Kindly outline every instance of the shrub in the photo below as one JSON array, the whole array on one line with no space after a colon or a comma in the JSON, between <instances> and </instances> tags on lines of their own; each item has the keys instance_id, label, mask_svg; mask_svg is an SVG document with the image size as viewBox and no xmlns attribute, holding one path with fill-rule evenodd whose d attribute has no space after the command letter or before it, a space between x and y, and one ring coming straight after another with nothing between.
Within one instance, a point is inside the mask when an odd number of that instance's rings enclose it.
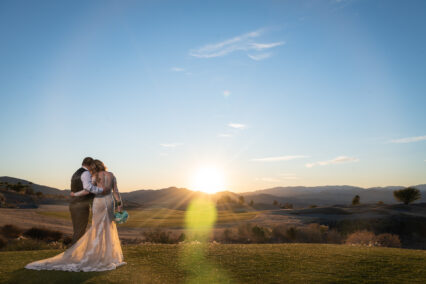
<instances>
[{"instance_id":1,"label":"shrub","mask_svg":"<svg viewBox=\"0 0 426 284\"><path fill-rule=\"evenodd\" d=\"M419 190L413 187L407 187L409 188L394 191L393 193L395 198L399 201L400 201L407 205L408 204L413 202L421 198L421 194Z\"/></svg>"},{"instance_id":2,"label":"shrub","mask_svg":"<svg viewBox=\"0 0 426 284\"><path fill-rule=\"evenodd\" d=\"M21 239L10 240L8 243L2 250L7 251L12 251L33 250L39 250L49 249L53 248L51 247L46 243L38 240L29 239L25 239L21 238Z\"/></svg>"},{"instance_id":3,"label":"shrub","mask_svg":"<svg viewBox=\"0 0 426 284\"><path fill-rule=\"evenodd\" d=\"M313 208L317 208L317 205L311 205L308 207L312 209Z\"/></svg>"},{"instance_id":4,"label":"shrub","mask_svg":"<svg viewBox=\"0 0 426 284\"><path fill-rule=\"evenodd\" d=\"M294 241L296 240L296 237L297 231L295 227L291 227L286 231L286 235L289 240Z\"/></svg>"},{"instance_id":5,"label":"shrub","mask_svg":"<svg viewBox=\"0 0 426 284\"><path fill-rule=\"evenodd\" d=\"M6 203L6 199L3 194L0 193L0 207L5 207Z\"/></svg>"},{"instance_id":6,"label":"shrub","mask_svg":"<svg viewBox=\"0 0 426 284\"><path fill-rule=\"evenodd\" d=\"M336 230L334 229L330 229L332 230L328 230L326 234L326 243L341 244L343 242L343 238L341 234Z\"/></svg>"},{"instance_id":7,"label":"shrub","mask_svg":"<svg viewBox=\"0 0 426 284\"><path fill-rule=\"evenodd\" d=\"M270 236L270 233L268 229L255 225L251 230L252 235L251 238L255 243L266 243Z\"/></svg>"},{"instance_id":8,"label":"shrub","mask_svg":"<svg viewBox=\"0 0 426 284\"><path fill-rule=\"evenodd\" d=\"M378 246L387 247L401 247L401 243L398 235L391 234L387 233L385 233L377 236L376 236L375 240L375 244Z\"/></svg>"},{"instance_id":9,"label":"shrub","mask_svg":"<svg viewBox=\"0 0 426 284\"><path fill-rule=\"evenodd\" d=\"M243 224L239 226L238 225L237 234L237 238L238 242L246 243L250 243L252 241L251 234L251 225L247 223L248 224Z\"/></svg>"},{"instance_id":10,"label":"shrub","mask_svg":"<svg viewBox=\"0 0 426 284\"><path fill-rule=\"evenodd\" d=\"M238 242L238 237L237 233L233 230L232 229L226 228L219 237L218 240L224 243L234 243Z\"/></svg>"},{"instance_id":11,"label":"shrub","mask_svg":"<svg viewBox=\"0 0 426 284\"><path fill-rule=\"evenodd\" d=\"M285 209L293 209L293 204L289 203L286 203L282 205L280 203L280 208Z\"/></svg>"},{"instance_id":12,"label":"shrub","mask_svg":"<svg viewBox=\"0 0 426 284\"><path fill-rule=\"evenodd\" d=\"M72 237L68 236L65 236L64 238L63 236L62 243L67 246L71 244L72 242Z\"/></svg>"},{"instance_id":13,"label":"shrub","mask_svg":"<svg viewBox=\"0 0 426 284\"><path fill-rule=\"evenodd\" d=\"M328 226L321 225L314 223L313 223L306 226L302 227L297 230L296 235L296 239L298 242L309 243L322 243L325 239L325 232L328 231Z\"/></svg>"},{"instance_id":14,"label":"shrub","mask_svg":"<svg viewBox=\"0 0 426 284\"><path fill-rule=\"evenodd\" d=\"M346 244L355 245L360 245L373 246L375 243L375 234L371 232L367 231L358 231L349 235L346 240Z\"/></svg>"},{"instance_id":15,"label":"shrub","mask_svg":"<svg viewBox=\"0 0 426 284\"><path fill-rule=\"evenodd\" d=\"M7 245L7 239L4 238L0 236L0 249L1 249Z\"/></svg>"},{"instance_id":16,"label":"shrub","mask_svg":"<svg viewBox=\"0 0 426 284\"><path fill-rule=\"evenodd\" d=\"M34 227L30 229L26 231L25 230L24 236L30 237L30 238L38 240L42 240L50 242L51 241L59 241L63 235L62 232L47 229Z\"/></svg>"},{"instance_id":17,"label":"shrub","mask_svg":"<svg viewBox=\"0 0 426 284\"><path fill-rule=\"evenodd\" d=\"M286 225L277 225L279 226L274 226L272 229L271 236L271 240L274 242L282 243L283 242L289 242L291 241L287 234L288 229Z\"/></svg>"},{"instance_id":18,"label":"shrub","mask_svg":"<svg viewBox=\"0 0 426 284\"><path fill-rule=\"evenodd\" d=\"M239 196L239 202L240 204L244 204L245 202L245 201L243 196Z\"/></svg>"},{"instance_id":19,"label":"shrub","mask_svg":"<svg viewBox=\"0 0 426 284\"><path fill-rule=\"evenodd\" d=\"M23 232L23 229L11 224L8 224L1 227L0 232L4 237L11 239L19 237Z\"/></svg>"},{"instance_id":20,"label":"shrub","mask_svg":"<svg viewBox=\"0 0 426 284\"><path fill-rule=\"evenodd\" d=\"M177 243L182 241L185 239L185 235L183 233L176 237L169 231L165 231L158 229L157 230L151 231L147 231L142 233L146 242L156 243L171 244Z\"/></svg>"},{"instance_id":21,"label":"shrub","mask_svg":"<svg viewBox=\"0 0 426 284\"><path fill-rule=\"evenodd\" d=\"M353 198L352 203L352 205L356 206L354 205L359 205L360 203L360 197L361 196L357 195Z\"/></svg>"}]
</instances>

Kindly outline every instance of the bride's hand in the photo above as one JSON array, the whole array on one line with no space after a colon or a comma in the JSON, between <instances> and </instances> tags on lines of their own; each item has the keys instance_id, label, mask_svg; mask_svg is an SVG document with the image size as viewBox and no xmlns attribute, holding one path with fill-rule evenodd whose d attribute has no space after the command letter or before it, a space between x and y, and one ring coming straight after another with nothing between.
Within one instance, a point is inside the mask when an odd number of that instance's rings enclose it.
<instances>
[{"instance_id":1,"label":"bride's hand","mask_svg":"<svg viewBox=\"0 0 426 284\"><path fill-rule=\"evenodd\" d=\"M74 192L71 192L70 195L72 197L76 196L75 195Z\"/></svg>"},{"instance_id":2,"label":"bride's hand","mask_svg":"<svg viewBox=\"0 0 426 284\"><path fill-rule=\"evenodd\" d=\"M117 208L118 212L122 212L122 206L117 206Z\"/></svg>"}]
</instances>

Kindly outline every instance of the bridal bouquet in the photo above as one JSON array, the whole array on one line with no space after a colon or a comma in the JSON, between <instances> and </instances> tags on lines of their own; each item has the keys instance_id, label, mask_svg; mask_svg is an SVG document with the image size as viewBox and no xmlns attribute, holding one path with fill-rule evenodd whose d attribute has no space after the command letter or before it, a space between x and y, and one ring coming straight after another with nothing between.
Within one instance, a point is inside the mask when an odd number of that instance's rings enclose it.
<instances>
[{"instance_id":1,"label":"bridal bouquet","mask_svg":"<svg viewBox=\"0 0 426 284\"><path fill-rule=\"evenodd\" d=\"M117 224L121 224L126 222L128 218L129 215L128 215L127 211L123 210L125 211L119 212L115 212L114 216L114 220Z\"/></svg>"}]
</instances>

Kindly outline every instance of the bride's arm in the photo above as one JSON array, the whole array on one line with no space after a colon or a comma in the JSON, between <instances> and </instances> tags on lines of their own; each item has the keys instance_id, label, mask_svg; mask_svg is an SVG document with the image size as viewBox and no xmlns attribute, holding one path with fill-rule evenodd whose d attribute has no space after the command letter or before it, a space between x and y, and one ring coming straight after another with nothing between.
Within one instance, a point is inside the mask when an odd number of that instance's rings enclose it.
<instances>
[{"instance_id":1,"label":"bride's arm","mask_svg":"<svg viewBox=\"0 0 426 284\"><path fill-rule=\"evenodd\" d=\"M117 207L118 211L122 212L122 208L123 206L121 196L118 189L117 185L117 181L114 175L113 178L113 194L115 199L117 203Z\"/></svg>"}]
</instances>

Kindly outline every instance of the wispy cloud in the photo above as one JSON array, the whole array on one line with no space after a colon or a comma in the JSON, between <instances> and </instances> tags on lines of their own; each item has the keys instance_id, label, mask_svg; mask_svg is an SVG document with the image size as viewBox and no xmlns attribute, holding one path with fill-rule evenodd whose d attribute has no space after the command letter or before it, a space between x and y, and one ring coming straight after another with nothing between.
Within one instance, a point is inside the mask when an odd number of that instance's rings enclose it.
<instances>
[{"instance_id":1,"label":"wispy cloud","mask_svg":"<svg viewBox=\"0 0 426 284\"><path fill-rule=\"evenodd\" d=\"M424 136L408 137L404 138L396 139L390 141L390 143L410 143L422 141L426 140L426 135Z\"/></svg>"},{"instance_id":2,"label":"wispy cloud","mask_svg":"<svg viewBox=\"0 0 426 284\"><path fill-rule=\"evenodd\" d=\"M359 160L359 159L352 157L343 156L339 156L334 159L325 161L321 161L312 163L308 163L305 165L308 169L309 168L316 166L323 166L337 164L347 163L354 162L358 162Z\"/></svg>"},{"instance_id":3,"label":"wispy cloud","mask_svg":"<svg viewBox=\"0 0 426 284\"><path fill-rule=\"evenodd\" d=\"M244 124L238 123L229 123L228 126L235 129L244 129L248 127Z\"/></svg>"},{"instance_id":4,"label":"wispy cloud","mask_svg":"<svg viewBox=\"0 0 426 284\"><path fill-rule=\"evenodd\" d=\"M270 57L271 57L272 53L263 53L255 55L249 54L246 55L253 60L258 61L266 59Z\"/></svg>"},{"instance_id":5,"label":"wispy cloud","mask_svg":"<svg viewBox=\"0 0 426 284\"><path fill-rule=\"evenodd\" d=\"M231 94L232 93L228 90L224 90L223 92L223 96L225 97L229 97Z\"/></svg>"},{"instance_id":6,"label":"wispy cloud","mask_svg":"<svg viewBox=\"0 0 426 284\"><path fill-rule=\"evenodd\" d=\"M248 51L252 50L259 51L276 47L285 44L284 41L265 43L255 42L255 39L259 37L265 32L262 28L258 30L254 31L244 34L225 40L221 42L210 44L205 45L199 48L190 50L189 55L199 58L212 58L217 57L224 56L233 52L238 51Z\"/></svg>"},{"instance_id":7,"label":"wispy cloud","mask_svg":"<svg viewBox=\"0 0 426 284\"><path fill-rule=\"evenodd\" d=\"M282 45L286 44L285 43L284 41L279 41L281 42L267 43L251 43L250 46L251 48L249 49L254 49L259 51L265 49L267 49L275 47Z\"/></svg>"},{"instance_id":8,"label":"wispy cloud","mask_svg":"<svg viewBox=\"0 0 426 284\"><path fill-rule=\"evenodd\" d=\"M262 177L260 178L258 177L254 179L257 181L270 182L274 183L279 182L282 180L270 177Z\"/></svg>"},{"instance_id":9,"label":"wispy cloud","mask_svg":"<svg viewBox=\"0 0 426 284\"><path fill-rule=\"evenodd\" d=\"M262 162L268 162L285 161L297 159L307 158L310 156L302 155L290 155L288 156L280 156L261 158L256 158L251 160L251 161Z\"/></svg>"},{"instance_id":10,"label":"wispy cloud","mask_svg":"<svg viewBox=\"0 0 426 284\"><path fill-rule=\"evenodd\" d=\"M167 148L174 148L178 146L182 145L182 143L164 143L160 144L162 147Z\"/></svg>"},{"instance_id":11,"label":"wispy cloud","mask_svg":"<svg viewBox=\"0 0 426 284\"><path fill-rule=\"evenodd\" d=\"M182 72L186 70L184 68L176 67L172 67L170 70L174 72Z\"/></svg>"},{"instance_id":12,"label":"wispy cloud","mask_svg":"<svg viewBox=\"0 0 426 284\"><path fill-rule=\"evenodd\" d=\"M217 136L221 137L232 137L232 134L222 133Z\"/></svg>"},{"instance_id":13,"label":"wispy cloud","mask_svg":"<svg viewBox=\"0 0 426 284\"><path fill-rule=\"evenodd\" d=\"M281 179L290 180L294 180L301 179L297 176L295 175L297 174L291 173L283 173L279 175L283 178Z\"/></svg>"}]
</instances>

